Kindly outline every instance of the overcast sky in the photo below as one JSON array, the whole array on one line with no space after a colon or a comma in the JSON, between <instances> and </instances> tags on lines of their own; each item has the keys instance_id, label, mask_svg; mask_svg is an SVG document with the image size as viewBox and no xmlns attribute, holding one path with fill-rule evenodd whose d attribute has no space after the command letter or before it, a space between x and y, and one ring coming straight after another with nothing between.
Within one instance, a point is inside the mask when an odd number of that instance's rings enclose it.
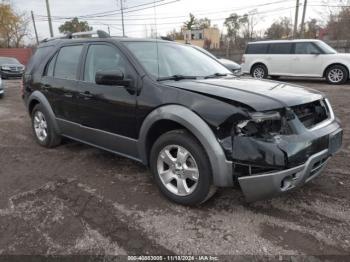
<instances>
[{"instance_id":1,"label":"overcast sky","mask_svg":"<svg viewBox=\"0 0 350 262\"><path fill-rule=\"evenodd\" d=\"M156 13L157 29L158 33L163 35L175 28L178 30L191 12L198 18L207 17L212 20L212 24L217 24L222 30L224 20L229 14L235 12L242 15L249 12L257 12L256 19L260 23L255 27L261 32L272 22L282 16L287 16L294 20L295 4L296 0L286 0L282 1L274 0L216 0L212 1L204 0L156 0L155 5L160 5L154 9L151 4L138 7L133 7L143 4L153 2L153 0L124 0L123 3L125 10L125 31L127 36L144 37L151 32L151 27L155 22L154 18ZM62 17L68 17L88 15L105 12L116 11L113 15L83 19L96 29L108 30L108 24L112 35L122 35L121 22L120 5L119 0L50 0L51 14L53 18L54 35L58 35L58 26L63 23ZM17 11L25 11L29 14L32 9L36 19L39 39L49 37L49 28L45 16L47 15L46 10L45 0L6 0L11 2ZM307 18L315 17L322 18L322 13L327 12L326 7L320 6L326 0L309 0L309 6L307 12ZM326 1L336 5L340 0ZM136 9L141 9L147 7L149 9L134 11ZM300 10L299 22L301 19L302 7ZM33 33L34 31L31 23L31 29ZM304 0L299 0L302 4Z\"/></svg>"}]
</instances>

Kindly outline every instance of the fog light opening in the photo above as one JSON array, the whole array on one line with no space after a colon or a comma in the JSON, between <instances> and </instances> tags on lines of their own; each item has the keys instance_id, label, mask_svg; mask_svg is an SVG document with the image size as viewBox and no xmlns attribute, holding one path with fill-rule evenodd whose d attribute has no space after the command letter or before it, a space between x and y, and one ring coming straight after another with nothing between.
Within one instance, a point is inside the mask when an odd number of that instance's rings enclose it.
<instances>
[{"instance_id":1,"label":"fog light opening","mask_svg":"<svg viewBox=\"0 0 350 262\"><path fill-rule=\"evenodd\" d=\"M288 176L284 178L281 182L281 190L284 191L288 189L292 186L293 176Z\"/></svg>"}]
</instances>

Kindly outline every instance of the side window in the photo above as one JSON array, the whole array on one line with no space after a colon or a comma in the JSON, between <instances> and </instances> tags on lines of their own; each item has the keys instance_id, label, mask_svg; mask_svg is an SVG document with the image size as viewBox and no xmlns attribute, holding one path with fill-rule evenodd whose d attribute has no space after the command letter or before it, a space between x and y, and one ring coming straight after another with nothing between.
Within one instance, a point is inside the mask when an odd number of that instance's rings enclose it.
<instances>
[{"instance_id":1,"label":"side window","mask_svg":"<svg viewBox=\"0 0 350 262\"><path fill-rule=\"evenodd\" d=\"M108 45L96 44L89 47L86 59L84 73L84 81L95 83L95 78L96 72L101 71L115 70L118 69L122 71L126 76L127 68L127 64L124 58L118 49Z\"/></svg>"},{"instance_id":2,"label":"side window","mask_svg":"<svg viewBox=\"0 0 350 262\"><path fill-rule=\"evenodd\" d=\"M247 47L246 54L265 54L267 53L268 45L269 44L249 44Z\"/></svg>"},{"instance_id":3,"label":"side window","mask_svg":"<svg viewBox=\"0 0 350 262\"><path fill-rule=\"evenodd\" d=\"M292 47L292 43L272 43L274 44L270 44L269 53L272 54L291 54Z\"/></svg>"},{"instance_id":4,"label":"side window","mask_svg":"<svg viewBox=\"0 0 350 262\"><path fill-rule=\"evenodd\" d=\"M45 75L48 76L53 77L54 75L54 69L57 57L57 52L54 56L49 62L46 68L46 72Z\"/></svg>"},{"instance_id":5,"label":"side window","mask_svg":"<svg viewBox=\"0 0 350 262\"><path fill-rule=\"evenodd\" d=\"M40 47L36 50L34 54L29 61L29 62L26 67L26 72L31 73L37 66L41 64L45 58L49 53L53 47L54 46L46 46L44 47Z\"/></svg>"},{"instance_id":6,"label":"side window","mask_svg":"<svg viewBox=\"0 0 350 262\"><path fill-rule=\"evenodd\" d=\"M80 57L83 47L82 45L77 45L75 46L70 46L62 47L60 50L56 60L56 64L54 72L54 76L57 78L73 80L76 80L77 73L79 66L79 61Z\"/></svg>"},{"instance_id":7,"label":"side window","mask_svg":"<svg viewBox=\"0 0 350 262\"><path fill-rule=\"evenodd\" d=\"M309 43L305 42L306 43L296 43L295 46L295 54L311 54L320 53L320 52L316 46L312 43L308 42Z\"/></svg>"}]
</instances>

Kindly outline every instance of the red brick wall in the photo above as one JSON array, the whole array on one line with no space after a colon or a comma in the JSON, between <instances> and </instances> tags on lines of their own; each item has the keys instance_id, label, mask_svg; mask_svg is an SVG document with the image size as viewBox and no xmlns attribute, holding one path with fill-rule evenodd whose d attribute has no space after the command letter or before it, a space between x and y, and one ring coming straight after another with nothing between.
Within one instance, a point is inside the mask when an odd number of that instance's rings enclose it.
<instances>
[{"instance_id":1,"label":"red brick wall","mask_svg":"<svg viewBox=\"0 0 350 262\"><path fill-rule=\"evenodd\" d=\"M33 50L30 48L0 48L0 56L11 57L13 57L17 59L18 61L24 65L26 65L28 62L30 58L33 53Z\"/></svg>"}]
</instances>

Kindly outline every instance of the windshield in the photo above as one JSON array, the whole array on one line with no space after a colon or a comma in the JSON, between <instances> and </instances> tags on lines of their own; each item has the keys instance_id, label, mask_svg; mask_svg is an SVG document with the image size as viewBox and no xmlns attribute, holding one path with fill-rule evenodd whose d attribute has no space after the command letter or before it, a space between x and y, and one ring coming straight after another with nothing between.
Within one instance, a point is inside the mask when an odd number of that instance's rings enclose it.
<instances>
[{"instance_id":1,"label":"windshield","mask_svg":"<svg viewBox=\"0 0 350 262\"><path fill-rule=\"evenodd\" d=\"M335 54L338 52L335 50L327 44L321 41L317 41L316 44L317 46L321 48L322 51L326 54Z\"/></svg>"},{"instance_id":2,"label":"windshield","mask_svg":"<svg viewBox=\"0 0 350 262\"><path fill-rule=\"evenodd\" d=\"M9 57L0 57L0 64L20 64L20 63L17 59Z\"/></svg>"},{"instance_id":3,"label":"windshield","mask_svg":"<svg viewBox=\"0 0 350 262\"><path fill-rule=\"evenodd\" d=\"M203 77L216 74L219 75L226 75L232 73L214 59L190 46L181 45L181 44L158 42L123 42L135 56L145 69L150 74L158 79L175 76L180 76Z\"/></svg>"}]
</instances>

